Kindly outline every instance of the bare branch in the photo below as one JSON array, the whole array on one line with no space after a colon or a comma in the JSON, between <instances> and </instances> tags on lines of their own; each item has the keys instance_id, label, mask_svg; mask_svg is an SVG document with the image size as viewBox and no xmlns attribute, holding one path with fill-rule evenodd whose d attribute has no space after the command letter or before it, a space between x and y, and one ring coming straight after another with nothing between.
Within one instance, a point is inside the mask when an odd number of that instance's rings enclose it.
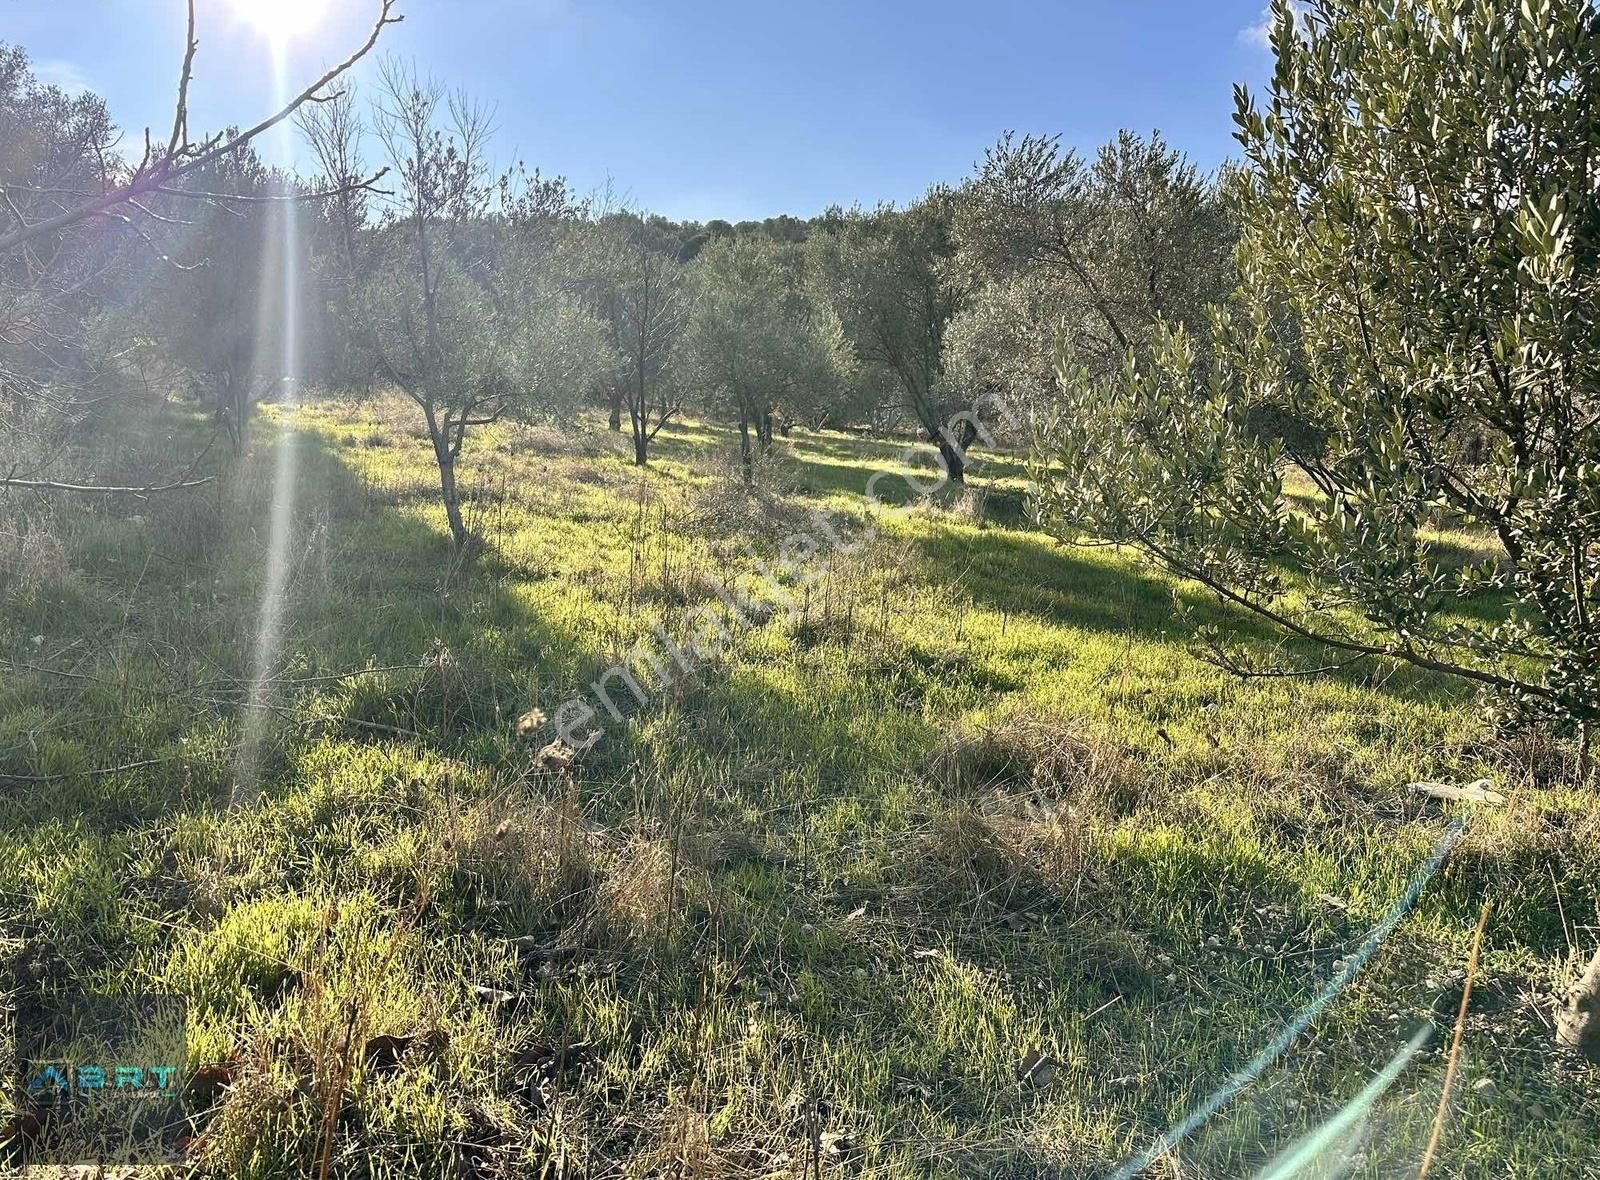
<instances>
[{"instance_id":1,"label":"bare branch","mask_svg":"<svg viewBox=\"0 0 1600 1180\"><path fill-rule=\"evenodd\" d=\"M53 481L20 479L9 477L0 477L0 489L12 489L38 491L61 491L79 494L118 494L141 495L156 494L193 488L212 483L212 477L206 477L169 484L139 487L129 486L83 485Z\"/></svg>"},{"instance_id":2,"label":"bare branch","mask_svg":"<svg viewBox=\"0 0 1600 1180\"><path fill-rule=\"evenodd\" d=\"M217 159L232 154L291 116L339 76L343 75L372 50L384 28L405 18L391 15L395 0L381 0L381 11L366 41L351 55L333 67L276 112L246 130L230 137L214 136L199 145L182 145L153 161L147 130L145 155L130 181L82 204L32 224L19 227L0 237L0 254L8 253L40 236L69 227L109 211L119 205L159 189ZM174 123L174 143L186 119L187 90L193 46L192 38L178 97L180 109Z\"/></svg>"},{"instance_id":3,"label":"bare branch","mask_svg":"<svg viewBox=\"0 0 1600 1180\"><path fill-rule=\"evenodd\" d=\"M173 125L166 154L169 159L175 156L179 149L187 144L188 89L193 76L193 63L198 44L195 33L195 11L194 0L187 0L187 15L186 49L181 70Z\"/></svg>"},{"instance_id":4,"label":"bare branch","mask_svg":"<svg viewBox=\"0 0 1600 1180\"><path fill-rule=\"evenodd\" d=\"M391 171L385 165L367 179L307 193L267 194L236 194L161 186L154 191L167 195L225 203L264 204L302 203L331 198L358 191L364 191L386 196L392 195L392 190L375 188L376 183Z\"/></svg>"}]
</instances>

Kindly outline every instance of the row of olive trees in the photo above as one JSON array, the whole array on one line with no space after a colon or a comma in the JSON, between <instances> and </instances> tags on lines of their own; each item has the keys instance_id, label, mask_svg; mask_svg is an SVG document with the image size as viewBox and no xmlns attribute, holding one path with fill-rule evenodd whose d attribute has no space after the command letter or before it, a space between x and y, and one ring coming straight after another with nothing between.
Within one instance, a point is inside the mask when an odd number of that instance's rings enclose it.
<instances>
[{"instance_id":1,"label":"row of olive trees","mask_svg":"<svg viewBox=\"0 0 1600 1180\"><path fill-rule=\"evenodd\" d=\"M248 141L128 204L128 212L95 215L98 227L66 226L0 259L0 382L9 391L6 437L35 455L59 449L86 411L104 407L107 387L129 381L153 390L189 378L214 408L220 426L241 449L250 406L261 392L255 341L275 334L256 318L269 268L237 265L234 260L281 260L273 227L287 208L281 199L297 191L292 180L268 169ZM32 225L57 204L55 192L90 192L102 167L99 156L115 132L103 101L92 95L69 96L36 80L22 50L0 52L0 183L14 206L12 225Z\"/></svg>"},{"instance_id":2,"label":"row of olive trees","mask_svg":"<svg viewBox=\"0 0 1600 1180\"><path fill-rule=\"evenodd\" d=\"M458 476L461 456L471 430L504 420L552 420L573 414L595 395L612 407L615 427L627 413L635 461L643 466L659 431L689 404L740 424L746 476L751 474L756 449L770 450L774 413L795 414L847 379L847 360L827 311L805 296L798 250L774 238L721 237L697 244L693 262L669 223L578 201L563 182L516 170L495 176L488 165L489 119L481 109L392 60L384 64L370 126L398 186L373 223L351 234L361 256L349 267L348 328L354 357L367 353L378 374L418 405L432 444L446 517L457 546L468 542ZM359 159L363 126L355 119L333 121L313 112L304 127L322 161Z\"/></svg>"},{"instance_id":3,"label":"row of olive trees","mask_svg":"<svg viewBox=\"0 0 1600 1180\"><path fill-rule=\"evenodd\" d=\"M1206 306L1226 296L1235 230L1221 188L1155 135L1146 140L1124 132L1089 162L1051 138L1007 136L988 153L977 174L950 201L953 254L946 269L952 284L968 293L947 334L944 354L948 383L968 394L999 394L1019 410L1047 411L1057 402L1055 345L1058 338L1097 382L1117 376L1128 354L1147 355L1160 323L1178 323L1194 330L1204 325Z\"/></svg>"},{"instance_id":4,"label":"row of olive trees","mask_svg":"<svg viewBox=\"0 0 1600 1180\"><path fill-rule=\"evenodd\" d=\"M374 375L416 402L437 462L441 496L453 539L466 542L459 463L472 429L506 419L560 418L597 398L631 432L634 461L645 464L657 434L687 408L739 426L745 477L791 423L909 425L935 445L948 478L961 482L977 429L971 417L954 433L947 426L987 392L1031 407L1050 398L1048 367L1036 340L1064 333L1078 355L1107 359L1117 348L1145 347L1162 315L1184 320L1210 296L1229 231L1212 187L1159 142L1123 137L1090 166L1046 140L1002 141L971 181L913 204L742 224L680 224L579 200L562 181L490 167L490 120L483 110L393 60L380 69L375 102L360 105L349 86L298 109L298 121L322 175L309 181L268 168L245 141L145 194L137 206L150 256L95 293L97 333L119 367L161 384L185 376L239 452L246 449L253 406L291 376L360 387ZM312 311L299 317L299 348L286 346L281 282L286 267L300 273ZM376 192L360 178L381 164L388 191ZM284 232L292 201L299 233Z\"/></svg>"},{"instance_id":5,"label":"row of olive trees","mask_svg":"<svg viewBox=\"0 0 1600 1180\"><path fill-rule=\"evenodd\" d=\"M757 440L742 447L747 472L752 448L771 450L773 421L840 425L862 420L908 425L934 445L946 478L960 483L979 427L973 406L998 393L1019 410L1054 401L1053 339L1061 333L1104 374L1115 371L1128 348L1147 349L1163 316L1199 324L1207 302L1224 294L1233 223L1216 187L1160 141L1123 135L1090 166L1049 139L1002 140L973 180L955 189L936 189L908 208L833 209L812 221L697 240L684 233L663 244L660 229L634 219L623 236L630 265L606 290L626 314L608 314L625 360L612 405L626 404L635 426L636 457L646 461L637 405L657 381L657 405L668 415L690 403L738 423ZM696 252L678 285L670 258L690 240Z\"/></svg>"},{"instance_id":6,"label":"row of olive trees","mask_svg":"<svg viewBox=\"0 0 1600 1180\"><path fill-rule=\"evenodd\" d=\"M828 231L805 240L792 233L710 233L576 199L564 183L517 171L494 176L487 163L488 119L482 110L394 61L384 63L368 127L345 106L310 111L301 125L331 181L359 167L365 139L377 140L397 188L369 223L343 221L336 209L324 238L330 318L344 317L349 353L418 404L432 441L447 519L457 544L467 541L457 468L471 428L507 419L549 419L569 415L594 396L611 408L613 428L629 423L635 462L647 464L652 442L667 423L690 407L739 427L744 477L752 480L757 457L772 451L774 431L796 421L823 423L860 404L860 355L897 369L904 339L879 341L866 322L886 296L885 277L924 280L936 301L943 290L934 274L879 273L895 259L897 239L881 229L908 220L907 214L839 215ZM912 383L916 396L925 396L929 377Z\"/></svg>"},{"instance_id":7,"label":"row of olive trees","mask_svg":"<svg viewBox=\"0 0 1600 1180\"><path fill-rule=\"evenodd\" d=\"M1012 424L1057 403L1053 342L1059 339L1099 374L1115 372L1127 351L1146 353L1161 321L1200 322L1207 302L1224 294L1234 224L1216 185L1155 136L1146 141L1125 132L1090 164L1049 138L1007 136L989 152L972 179L957 187L935 187L924 199L904 209L832 210L817 221L805 243L809 281L821 305L833 311L855 364L851 411L889 409L935 447L944 478L963 483L972 445L1003 423L982 420L1002 403Z\"/></svg>"},{"instance_id":8,"label":"row of olive trees","mask_svg":"<svg viewBox=\"0 0 1600 1180\"><path fill-rule=\"evenodd\" d=\"M468 540L456 472L469 430L506 419L558 414L593 377L604 353L597 321L584 310L559 262L563 228L578 216L565 184L518 170L493 177L487 159L488 113L393 60L384 63L374 116L375 132L397 181L397 191L368 245L373 254L353 305L354 328L381 374L417 405L425 422L438 469L442 498L452 537L459 548Z\"/></svg>"}]
</instances>

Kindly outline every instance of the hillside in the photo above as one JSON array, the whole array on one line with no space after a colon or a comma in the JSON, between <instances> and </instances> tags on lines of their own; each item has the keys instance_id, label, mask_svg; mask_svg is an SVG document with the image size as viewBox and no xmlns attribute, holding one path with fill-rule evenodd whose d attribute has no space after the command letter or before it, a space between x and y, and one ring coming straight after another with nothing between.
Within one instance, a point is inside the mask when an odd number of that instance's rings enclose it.
<instances>
[{"instance_id":1,"label":"hillside","mask_svg":"<svg viewBox=\"0 0 1600 1180\"><path fill-rule=\"evenodd\" d=\"M214 1063L189 1156L211 1175L269 1175L312 1164L334 1128L333 1175L388 1175L1102 1175L1147 1146L1274 1038L1381 920L1458 816L1466 829L1371 963L1299 1040L1188 1143L1165 1176L1247 1175L1339 1111L1398 1053L1422 1016L1450 1029L1481 904L1492 902L1455 1105L1435 1175L1550 1175L1550 1161L1600 1159L1600 1078L1550 1045L1550 997L1572 979L1600 916L1586 908L1600 867L1600 800L1550 783L1551 751L1493 740L1461 687L1379 664L1312 678L1233 679L1189 653L1192 621L1230 622L1210 600L1110 548L1067 548L1026 527L1019 466L997 459L976 469L971 492L889 512L863 499L875 472L903 472L900 444L795 429L749 494L737 485L734 431L698 422L666 427L644 472L598 418L563 431L502 425L473 433L463 459L478 550L453 557L427 441L399 402L265 407L255 456L192 494L28 501L32 532L0 537L8 570L0 631L0 946L22 1010L44 991L172 992L188 998L192 1056ZM1437 1105L1445 1055L1431 1043L1372 1108L1355 1175L1400 1175L1420 1157ZM635 699L613 678L624 719L607 717L592 686L617 661L699 630L727 641ZM1509 798L1504 805L1458 808L1413 796L1407 784L1483 777ZM594 707L606 736L584 752L557 743L556 721L571 698ZM281 612L263 640L274 500L286 489ZM811 537L788 611L761 570L799 533ZM903 479L874 486L903 501Z\"/></svg>"}]
</instances>

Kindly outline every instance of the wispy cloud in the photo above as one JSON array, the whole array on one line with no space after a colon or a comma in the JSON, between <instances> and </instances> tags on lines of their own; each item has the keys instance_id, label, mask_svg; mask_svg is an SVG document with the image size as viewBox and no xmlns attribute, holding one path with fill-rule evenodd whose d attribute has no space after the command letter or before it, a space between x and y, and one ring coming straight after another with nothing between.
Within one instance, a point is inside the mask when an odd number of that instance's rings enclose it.
<instances>
[{"instance_id":1,"label":"wispy cloud","mask_svg":"<svg viewBox=\"0 0 1600 1180\"><path fill-rule=\"evenodd\" d=\"M1273 7L1269 3L1262 11L1260 18L1255 22L1239 30L1238 37L1241 42L1266 50L1270 50L1273 25ZM1291 0L1290 7L1295 13L1297 20L1305 18L1307 8L1296 0Z\"/></svg>"},{"instance_id":2,"label":"wispy cloud","mask_svg":"<svg viewBox=\"0 0 1600 1180\"><path fill-rule=\"evenodd\" d=\"M39 59L32 63L33 72L41 81L59 88L70 95L75 96L85 93L90 89L88 79L80 67L73 62L63 59Z\"/></svg>"}]
</instances>

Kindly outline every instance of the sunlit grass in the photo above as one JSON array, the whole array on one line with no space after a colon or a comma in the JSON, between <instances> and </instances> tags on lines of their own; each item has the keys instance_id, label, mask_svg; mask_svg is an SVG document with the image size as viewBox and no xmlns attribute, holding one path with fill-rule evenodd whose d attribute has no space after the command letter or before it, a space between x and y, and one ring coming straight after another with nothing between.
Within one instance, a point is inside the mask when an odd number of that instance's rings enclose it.
<instances>
[{"instance_id":1,"label":"sunlit grass","mask_svg":"<svg viewBox=\"0 0 1600 1180\"><path fill-rule=\"evenodd\" d=\"M60 986L174 990L190 998L196 1052L229 1063L234 1083L204 1157L218 1174L282 1175L318 1142L317 1070L347 996L361 997L363 1037L419 1037L395 1065L354 1070L340 1143L379 1174L453 1174L452 1143L521 1170L563 1158L634 1173L798 1174L816 1141L823 1169L878 1175L1100 1174L1169 1124L1268 1039L1402 889L1445 821L1405 791L1418 778L1492 777L1513 803L1472 817L1470 835L1377 963L1299 1048L1207 1129L1185 1156L1198 1175L1247 1175L1354 1097L1430 1011L1444 1024L1479 905L1494 898L1480 1005L1468 1031L1468 1078L1493 1077L1498 1097L1464 1096L1446 1138L1444 1174L1548 1175L1550 1160L1595 1158L1594 1074L1553 1055L1540 1005L1573 965L1570 931L1597 921L1600 809L1591 796L1543 786L1537 749L1491 743L1473 702L1453 687L1383 667L1322 679L1237 681L1194 659L1170 610L1175 592L1204 620L1219 608L1112 549L1072 549L956 503L882 515L871 546L823 572L800 619L775 617L740 635L727 656L652 698L568 776L538 771L516 720L535 705L549 713L642 639L711 597L704 575L746 580L802 510L823 505L867 521L860 493L880 465L905 474L901 443L795 431L770 475L781 494L750 503L715 474L732 471L733 432L697 421L664 430L653 469L641 473L601 425L484 430L464 460L483 551L454 569L428 451L402 406L306 405L272 738L262 753L260 795L230 804L229 787L261 585L271 455L212 492L207 510L153 502L129 513L62 518L73 572L0 615L0 887L6 955ZM1360 1175L1389 1176L1414 1165L1428 1132L1442 1064L1426 1052L1378 1104ZM1048 1086L1020 1086L1015 1067L1034 1048L1057 1063Z\"/></svg>"}]
</instances>

